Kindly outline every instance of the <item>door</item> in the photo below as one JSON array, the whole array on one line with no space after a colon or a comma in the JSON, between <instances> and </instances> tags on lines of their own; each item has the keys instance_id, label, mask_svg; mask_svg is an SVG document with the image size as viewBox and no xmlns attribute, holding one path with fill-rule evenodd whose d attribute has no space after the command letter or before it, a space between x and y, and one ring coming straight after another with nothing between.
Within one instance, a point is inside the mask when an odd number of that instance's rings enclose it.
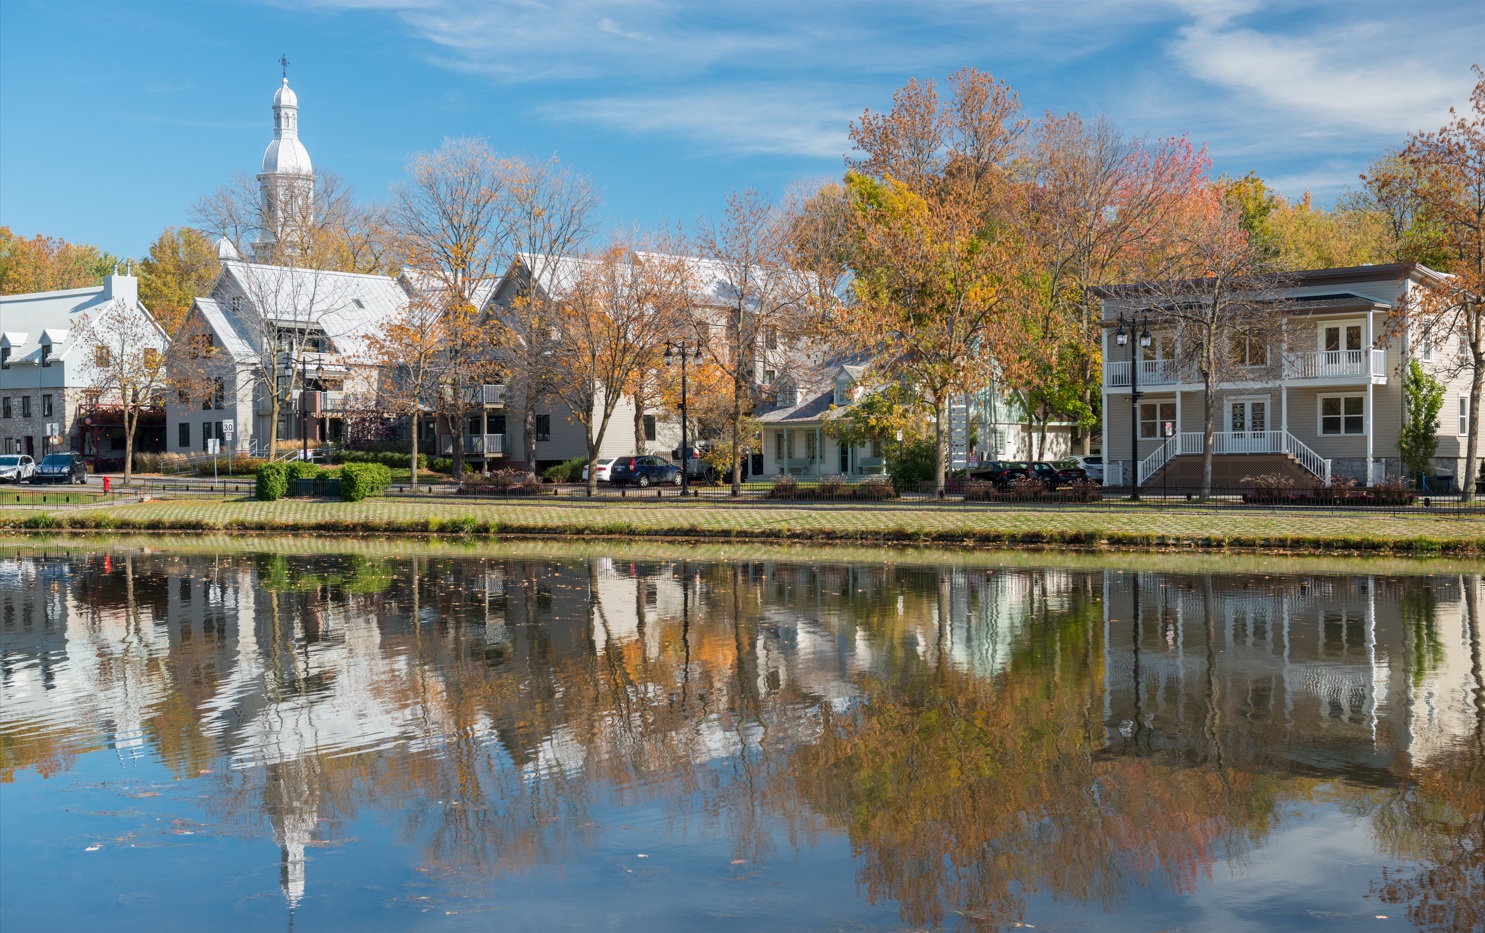
<instances>
[{"instance_id":1,"label":"door","mask_svg":"<svg viewBox=\"0 0 1485 933\"><path fill-rule=\"evenodd\" d=\"M1321 330L1323 344L1320 370L1319 375L1344 375L1353 374L1354 365L1361 357L1363 330L1363 324L1342 324L1326 325Z\"/></svg>"},{"instance_id":2,"label":"door","mask_svg":"<svg viewBox=\"0 0 1485 933\"><path fill-rule=\"evenodd\" d=\"M1270 453L1267 423L1267 399L1241 399L1229 401L1227 453Z\"/></svg>"},{"instance_id":3,"label":"door","mask_svg":"<svg viewBox=\"0 0 1485 933\"><path fill-rule=\"evenodd\" d=\"M851 445L843 441L838 444L838 464L839 468L838 472L842 475L847 475L851 473L850 464Z\"/></svg>"}]
</instances>

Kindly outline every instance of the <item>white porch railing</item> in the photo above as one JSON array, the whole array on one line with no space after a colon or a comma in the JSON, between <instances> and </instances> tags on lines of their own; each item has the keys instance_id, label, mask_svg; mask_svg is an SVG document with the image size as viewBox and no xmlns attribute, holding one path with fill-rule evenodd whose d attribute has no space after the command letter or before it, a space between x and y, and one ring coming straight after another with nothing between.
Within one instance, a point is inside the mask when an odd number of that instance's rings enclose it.
<instances>
[{"instance_id":1,"label":"white porch railing","mask_svg":"<svg viewBox=\"0 0 1485 933\"><path fill-rule=\"evenodd\" d=\"M483 435L465 435L464 440L464 447L465 453L483 455L489 457L500 456L504 455L504 434L485 434Z\"/></svg>"},{"instance_id":2,"label":"white porch railing","mask_svg":"<svg viewBox=\"0 0 1485 933\"><path fill-rule=\"evenodd\" d=\"M1384 349L1331 351L1308 352L1288 354L1285 360L1285 378L1295 380L1346 377L1373 377L1386 375L1386 354Z\"/></svg>"},{"instance_id":3,"label":"white porch railing","mask_svg":"<svg viewBox=\"0 0 1485 933\"><path fill-rule=\"evenodd\" d=\"M1322 457L1290 433L1282 431L1248 431L1244 432L1219 432L1212 435L1214 455L1281 453L1291 456L1308 472L1328 485L1331 478L1331 461ZM1161 445L1157 450L1137 465L1137 482L1142 485L1177 455L1203 455L1203 432L1182 432Z\"/></svg>"},{"instance_id":4,"label":"white porch railing","mask_svg":"<svg viewBox=\"0 0 1485 933\"><path fill-rule=\"evenodd\" d=\"M1180 369L1175 360L1142 360L1138 361L1138 381L1140 386L1174 385L1182 382ZM1106 385L1113 387L1128 387L1130 383L1130 361L1109 361L1104 364Z\"/></svg>"},{"instance_id":5,"label":"white porch railing","mask_svg":"<svg viewBox=\"0 0 1485 933\"><path fill-rule=\"evenodd\" d=\"M473 404L498 407L506 405L507 386L503 384L485 384L466 387L464 391L466 401Z\"/></svg>"}]
</instances>

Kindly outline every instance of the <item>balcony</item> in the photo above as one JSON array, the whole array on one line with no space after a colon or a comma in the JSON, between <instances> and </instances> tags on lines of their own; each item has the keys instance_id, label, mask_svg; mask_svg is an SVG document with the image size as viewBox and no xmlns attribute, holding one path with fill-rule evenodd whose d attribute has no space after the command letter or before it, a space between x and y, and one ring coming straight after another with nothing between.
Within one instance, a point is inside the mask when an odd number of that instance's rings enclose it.
<instances>
[{"instance_id":1,"label":"balcony","mask_svg":"<svg viewBox=\"0 0 1485 933\"><path fill-rule=\"evenodd\" d=\"M1285 361L1285 378L1289 380L1364 379L1375 379L1385 382L1387 374L1385 349L1326 351L1288 354Z\"/></svg>"},{"instance_id":2,"label":"balcony","mask_svg":"<svg viewBox=\"0 0 1485 933\"><path fill-rule=\"evenodd\" d=\"M1141 387L1173 385L1182 383L1181 369L1175 360L1138 360L1138 382ZM1111 388L1128 388L1130 384L1130 361L1108 361L1104 364L1105 376L1105 384Z\"/></svg>"},{"instance_id":3,"label":"balcony","mask_svg":"<svg viewBox=\"0 0 1485 933\"><path fill-rule=\"evenodd\" d=\"M464 398L467 403L489 407L502 407L506 406L507 386L503 384L484 384L464 388Z\"/></svg>"},{"instance_id":4,"label":"balcony","mask_svg":"<svg viewBox=\"0 0 1485 933\"><path fill-rule=\"evenodd\" d=\"M1282 380L1288 382L1361 382L1370 381L1380 384L1387 382L1386 350L1381 349L1364 350L1301 352L1285 354ZM1140 360L1138 364L1138 384L1141 389L1199 383L1199 377L1194 373L1186 374L1175 360ZM1128 389L1130 385L1130 361L1104 362L1104 385L1110 389ZM1246 383L1278 383L1281 379L1277 372L1266 374L1263 367L1253 369L1254 376L1241 380Z\"/></svg>"},{"instance_id":5,"label":"balcony","mask_svg":"<svg viewBox=\"0 0 1485 933\"><path fill-rule=\"evenodd\" d=\"M481 456L489 458L505 456L505 435L501 434L463 435L463 454L467 456ZM438 435L437 448L439 456L452 456L454 443L452 435Z\"/></svg>"}]
</instances>

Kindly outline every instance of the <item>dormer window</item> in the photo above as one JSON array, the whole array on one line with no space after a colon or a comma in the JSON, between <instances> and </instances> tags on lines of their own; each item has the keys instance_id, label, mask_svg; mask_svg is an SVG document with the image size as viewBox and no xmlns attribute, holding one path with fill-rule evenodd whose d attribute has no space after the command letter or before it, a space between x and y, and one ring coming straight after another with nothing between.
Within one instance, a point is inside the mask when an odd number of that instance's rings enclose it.
<instances>
[{"instance_id":1,"label":"dormer window","mask_svg":"<svg viewBox=\"0 0 1485 933\"><path fill-rule=\"evenodd\" d=\"M11 348L7 346L5 347L0 347L0 369L10 369L10 359L12 352Z\"/></svg>"},{"instance_id":2,"label":"dormer window","mask_svg":"<svg viewBox=\"0 0 1485 933\"><path fill-rule=\"evenodd\" d=\"M852 380L847 376L843 374L836 378L834 390L834 404L838 406L843 406L848 405L853 401L852 384Z\"/></svg>"},{"instance_id":3,"label":"dormer window","mask_svg":"<svg viewBox=\"0 0 1485 933\"><path fill-rule=\"evenodd\" d=\"M51 343L43 343L40 347L40 366L49 368L52 348Z\"/></svg>"},{"instance_id":4,"label":"dormer window","mask_svg":"<svg viewBox=\"0 0 1485 933\"><path fill-rule=\"evenodd\" d=\"M785 379L777 383L777 402L780 407L789 407L798 404L798 397L797 388L791 380Z\"/></svg>"}]
</instances>

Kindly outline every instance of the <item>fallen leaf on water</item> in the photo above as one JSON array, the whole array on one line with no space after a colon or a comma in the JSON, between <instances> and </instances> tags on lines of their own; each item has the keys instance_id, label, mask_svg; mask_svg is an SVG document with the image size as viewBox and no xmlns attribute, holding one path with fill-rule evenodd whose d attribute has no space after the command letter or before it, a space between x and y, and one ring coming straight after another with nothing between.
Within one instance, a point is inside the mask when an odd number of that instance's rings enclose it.
<instances>
[{"instance_id":1,"label":"fallen leaf on water","mask_svg":"<svg viewBox=\"0 0 1485 933\"><path fill-rule=\"evenodd\" d=\"M92 852L100 850L103 846L96 844L95 845L89 846L85 848L85 852Z\"/></svg>"}]
</instances>

